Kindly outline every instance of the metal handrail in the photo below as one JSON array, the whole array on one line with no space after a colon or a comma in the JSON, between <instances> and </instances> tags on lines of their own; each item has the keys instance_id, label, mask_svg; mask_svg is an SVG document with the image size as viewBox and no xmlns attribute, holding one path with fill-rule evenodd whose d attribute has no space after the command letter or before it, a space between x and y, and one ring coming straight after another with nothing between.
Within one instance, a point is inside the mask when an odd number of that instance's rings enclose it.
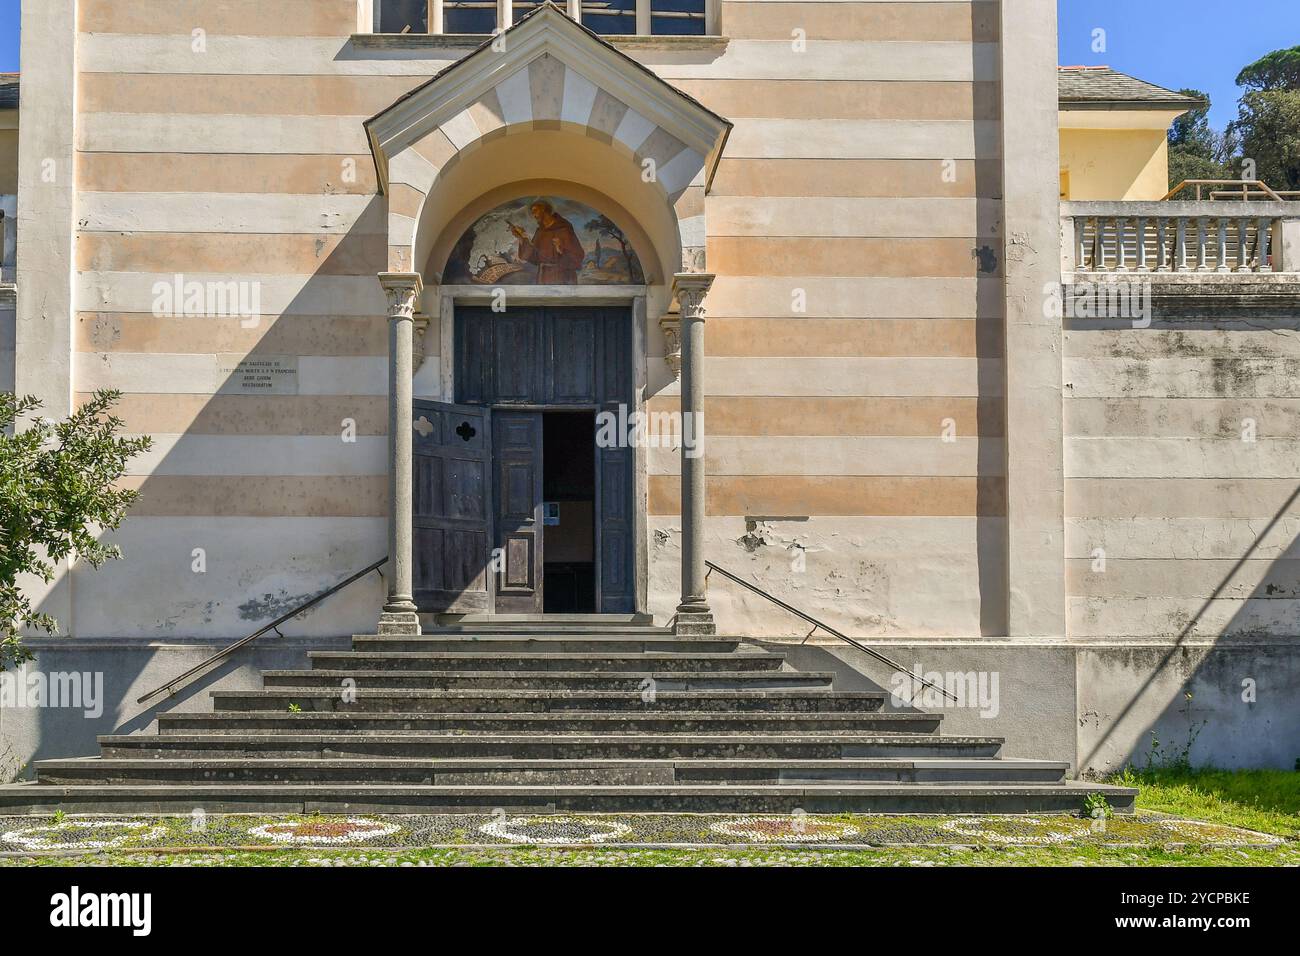
<instances>
[{"instance_id":1,"label":"metal handrail","mask_svg":"<svg viewBox=\"0 0 1300 956\"><path fill-rule=\"evenodd\" d=\"M1264 182L1259 180L1205 179L1185 180L1168 192L1161 201L1169 201L1189 186L1194 186L1197 201L1203 201L1203 188L1208 187L1234 187L1211 192L1211 199L1235 194L1239 194L1243 201L1248 201L1253 197L1261 195L1272 201L1284 201L1282 195L1273 190Z\"/></svg>"},{"instance_id":2,"label":"metal handrail","mask_svg":"<svg viewBox=\"0 0 1300 956\"><path fill-rule=\"evenodd\" d=\"M236 651L272 630L280 636L279 625L309 609L373 571L377 572L389 559L385 556L277 618L269 624L225 648L169 681L137 699L137 704L141 704L165 691L174 696L175 689L213 664L224 659Z\"/></svg>"},{"instance_id":3,"label":"metal handrail","mask_svg":"<svg viewBox=\"0 0 1300 956\"><path fill-rule=\"evenodd\" d=\"M908 673L901 665L875 650L838 631L815 618L785 602L761 588L740 578L710 561L705 560L705 564L709 570L705 576L706 580L713 571L717 571L728 579L761 596L786 611L813 625L813 629L806 635L801 643L805 643L819 629L824 631L854 647L899 672ZM958 698L944 688L926 679L922 675L914 674L919 682L937 691L950 700L957 702Z\"/></svg>"}]
</instances>

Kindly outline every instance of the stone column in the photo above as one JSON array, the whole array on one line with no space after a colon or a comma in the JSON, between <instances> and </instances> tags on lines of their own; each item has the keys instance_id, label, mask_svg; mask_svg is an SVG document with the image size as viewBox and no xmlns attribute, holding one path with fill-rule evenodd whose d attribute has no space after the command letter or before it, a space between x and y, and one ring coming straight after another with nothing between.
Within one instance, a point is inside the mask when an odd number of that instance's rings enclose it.
<instances>
[{"instance_id":1,"label":"stone column","mask_svg":"<svg viewBox=\"0 0 1300 956\"><path fill-rule=\"evenodd\" d=\"M674 293L680 307L681 375L681 410L683 422L683 435L681 465L681 513L683 524L682 553L682 596L677 611L675 633L689 635L716 633L715 623L707 600L703 543L706 505L704 443L704 399L703 376L705 318L703 302L715 276L705 273L678 273L674 279Z\"/></svg>"},{"instance_id":2,"label":"stone column","mask_svg":"<svg viewBox=\"0 0 1300 956\"><path fill-rule=\"evenodd\" d=\"M389 460L388 595L377 625L379 634L420 634L421 630L416 607L413 601L412 548L413 388L413 330L416 305L422 289L422 279L418 273L380 273L378 279L387 296L389 328L389 405L388 428Z\"/></svg>"}]
</instances>

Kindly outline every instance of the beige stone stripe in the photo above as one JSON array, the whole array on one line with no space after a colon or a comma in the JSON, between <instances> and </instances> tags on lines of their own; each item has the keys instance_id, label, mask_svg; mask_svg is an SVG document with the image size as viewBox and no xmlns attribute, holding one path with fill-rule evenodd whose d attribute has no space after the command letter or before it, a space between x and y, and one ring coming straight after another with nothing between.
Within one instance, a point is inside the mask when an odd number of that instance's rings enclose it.
<instances>
[{"instance_id":1,"label":"beige stone stripe","mask_svg":"<svg viewBox=\"0 0 1300 956\"><path fill-rule=\"evenodd\" d=\"M1000 154L1000 123L988 121L809 120L751 118L737 122L727 143L728 155L737 158L882 159L962 160L986 159Z\"/></svg>"},{"instance_id":2,"label":"beige stone stripe","mask_svg":"<svg viewBox=\"0 0 1300 956\"><path fill-rule=\"evenodd\" d=\"M132 73L83 73L79 91L79 107L84 113L185 115L190 114L226 114L256 116L368 116L378 113L431 77L420 76L262 75L243 76L231 75Z\"/></svg>"},{"instance_id":3,"label":"beige stone stripe","mask_svg":"<svg viewBox=\"0 0 1300 956\"><path fill-rule=\"evenodd\" d=\"M1001 316L1003 309L1003 284L996 279L952 278L936 277L923 283L911 278L877 277L750 277L719 274L710 293L707 306L709 317L729 317L799 315L827 318L960 318Z\"/></svg>"},{"instance_id":4,"label":"beige stone stripe","mask_svg":"<svg viewBox=\"0 0 1300 956\"><path fill-rule=\"evenodd\" d=\"M711 237L744 236L760 237L939 238L999 237L1001 233L1001 202L991 199L937 198L872 198L837 196L770 197L756 203L751 197L711 196L708 202L708 230Z\"/></svg>"},{"instance_id":5,"label":"beige stone stripe","mask_svg":"<svg viewBox=\"0 0 1300 956\"><path fill-rule=\"evenodd\" d=\"M1300 533L1300 517L1286 516L1271 524L1258 518L1168 518L1130 515L1122 518L1067 518L1066 548L1068 557L1091 560L1093 549L1104 548L1108 559L1123 558L1213 559L1236 560L1248 554L1254 559L1274 559L1291 556Z\"/></svg>"},{"instance_id":6,"label":"beige stone stripe","mask_svg":"<svg viewBox=\"0 0 1300 956\"><path fill-rule=\"evenodd\" d=\"M721 12L722 34L737 39L789 40L793 29L802 28L809 39L837 39L848 36L867 36L880 41L997 41L999 34L998 4L994 2L872 2L781 2L759 3L723 1Z\"/></svg>"},{"instance_id":7,"label":"beige stone stripe","mask_svg":"<svg viewBox=\"0 0 1300 956\"><path fill-rule=\"evenodd\" d=\"M1001 479L934 477L759 477L714 477L707 480L707 513L713 515L806 516L815 515L950 516L1001 516L1006 512ZM649 476L649 513L654 514L679 514L680 479L670 476Z\"/></svg>"},{"instance_id":8,"label":"beige stone stripe","mask_svg":"<svg viewBox=\"0 0 1300 956\"><path fill-rule=\"evenodd\" d=\"M367 152L351 155L290 155L238 154L80 153L76 169L80 189L89 192L145 192L319 194L374 195L378 189L373 159Z\"/></svg>"},{"instance_id":9,"label":"beige stone stripe","mask_svg":"<svg viewBox=\"0 0 1300 956\"><path fill-rule=\"evenodd\" d=\"M949 442L936 434L929 437L803 436L723 436L711 433L706 440L706 469L709 476L916 476L979 477L1001 475L1006 453L1001 440L958 437ZM680 475L681 457L676 429L651 429L648 468L651 475Z\"/></svg>"},{"instance_id":10,"label":"beige stone stripe","mask_svg":"<svg viewBox=\"0 0 1300 956\"><path fill-rule=\"evenodd\" d=\"M190 30L180 34L162 35L79 33L78 38L78 67L84 73L134 73L230 75L402 75L416 77L434 75L464 56L463 50L404 51L391 55L357 55L347 35L324 37L228 35L208 34L206 53L199 55L192 52Z\"/></svg>"},{"instance_id":11,"label":"beige stone stripe","mask_svg":"<svg viewBox=\"0 0 1300 956\"><path fill-rule=\"evenodd\" d=\"M249 319L219 316L187 317L159 317L146 313L81 312L76 319L76 349L83 352L185 354L259 352L271 354L334 356L387 356L387 327L381 316L346 317L315 315L260 316Z\"/></svg>"},{"instance_id":12,"label":"beige stone stripe","mask_svg":"<svg viewBox=\"0 0 1300 956\"><path fill-rule=\"evenodd\" d=\"M383 356L285 356L258 350L252 353L243 352L202 354L178 353L79 352L75 354L75 384L78 391L92 391L99 388L112 388L127 393L215 395L219 393L236 394L238 389L232 380L238 363L249 358L276 358L296 361L296 395L375 396L387 394L387 358Z\"/></svg>"},{"instance_id":13,"label":"beige stone stripe","mask_svg":"<svg viewBox=\"0 0 1300 956\"><path fill-rule=\"evenodd\" d=\"M82 233L77 248L78 269L85 271L140 272L185 272L208 273L237 272L336 275L374 275L383 270L387 257L387 239L381 235L270 235L215 233L154 232L146 233Z\"/></svg>"},{"instance_id":14,"label":"beige stone stripe","mask_svg":"<svg viewBox=\"0 0 1300 956\"><path fill-rule=\"evenodd\" d=\"M123 394L113 412L123 420L125 431L138 434L181 433L215 435L341 435L345 420L354 421L357 435L372 436L387 434L387 405L383 396L246 395L157 394ZM89 399L91 393L83 392L76 396L78 407Z\"/></svg>"},{"instance_id":15,"label":"beige stone stripe","mask_svg":"<svg viewBox=\"0 0 1300 956\"><path fill-rule=\"evenodd\" d=\"M774 237L710 237L708 244L709 268L727 276L799 276L975 277L999 275L998 258L1001 253L986 243L984 255L977 255L979 244L970 239L909 239Z\"/></svg>"},{"instance_id":16,"label":"beige stone stripe","mask_svg":"<svg viewBox=\"0 0 1300 956\"><path fill-rule=\"evenodd\" d=\"M271 517L324 516L361 517L381 516L387 513L386 476L158 476L125 478L120 487L138 489L141 495L130 511L133 516L189 516L193 515Z\"/></svg>"},{"instance_id":17,"label":"beige stone stripe","mask_svg":"<svg viewBox=\"0 0 1300 956\"><path fill-rule=\"evenodd\" d=\"M909 397L905 398L883 397L864 398L834 397L713 396L705 399L705 420L708 436L824 435L829 436L939 436L950 419L956 435L994 437L1002 435L1001 404L995 399ZM677 396L657 395L646 404L650 412L678 411Z\"/></svg>"},{"instance_id":18,"label":"beige stone stripe","mask_svg":"<svg viewBox=\"0 0 1300 956\"><path fill-rule=\"evenodd\" d=\"M1300 597L1300 561L1293 559L1276 561L1251 559L1241 562L1226 560L1143 559L1107 560L1104 571L1094 570L1094 561L1077 559L1067 562L1067 593L1083 597L1116 597L1138 599L1155 595L1168 597L1207 598L1218 589L1222 598L1242 600L1255 596Z\"/></svg>"},{"instance_id":19,"label":"beige stone stripe","mask_svg":"<svg viewBox=\"0 0 1300 956\"><path fill-rule=\"evenodd\" d=\"M463 57L461 50L398 50L358 56L347 37L281 37L209 35L204 55L193 54L189 30L177 36L79 33L79 66L82 72L233 75L319 75L326 74L431 76ZM690 79L836 79L900 81L987 82L999 79L997 43L810 40L803 52L794 51L788 39L769 41L733 40L721 56L667 61L653 50L642 54L643 60L656 74L670 81Z\"/></svg>"},{"instance_id":20,"label":"beige stone stripe","mask_svg":"<svg viewBox=\"0 0 1300 956\"><path fill-rule=\"evenodd\" d=\"M1195 438L1239 440L1252 429L1258 440L1300 438L1300 399L1257 399L1237 400L1206 397L1183 399L1069 399L1064 404L1067 436L1095 438L1139 437Z\"/></svg>"},{"instance_id":21,"label":"beige stone stripe","mask_svg":"<svg viewBox=\"0 0 1300 956\"><path fill-rule=\"evenodd\" d=\"M386 307L383 292L374 276L350 275L192 273L183 277L187 281L202 281L214 288L227 289L234 283L243 284L236 291L242 299L228 298L224 307L214 298L214 307L236 312L243 303L256 314L275 315L286 313L301 315L382 316ZM175 287L175 274L88 271L76 274L76 285L79 310L139 313L152 313L159 298L159 287ZM173 307L178 313L183 307L177 302ZM253 308L255 293L260 308Z\"/></svg>"},{"instance_id":22,"label":"beige stone stripe","mask_svg":"<svg viewBox=\"0 0 1300 956\"><path fill-rule=\"evenodd\" d=\"M1174 478L1158 480L1121 478L1075 478L1068 481L1067 516L1083 518L1120 518L1137 515L1146 518L1249 518L1270 519L1279 514L1300 516L1300 497L1296 493L1300 487L1295 478L1246 477L1229 479L1217 478Z\"/></svg>"},{"instance_id":23,"label":"beige stone stripe","mask_svg":"<svg viewBox=\"0 0 1300 956\"><path fill-rule=\"evenodd\" d=\"M868 396L991 396L1001 393L1001 361L994 359L921 358L882 358L734 357L716 356L708 359L706 389L711 395Z\"/></svg>"},{"instance_id":24,"label":"beige stone stripe","mask_svg":"<svg viewBox=\"0 0 1300 956\"><path fill-rule=\"evenodd\" d=\"M78 0L78 30L87 33L165 34L189 34L196 28L203 28L207 33L270 36L328 36L345 37L358 30L357 0L275 0L273 9L263 0L132 0L128 4L117 0Z\"/></svg>"},{"instance_id":25,"label":"beige stone stripe","mask_svg":"<svg viewBox=\"0 0 1300 956\"><path fill-rule=\"evenodd\" d=\"M978 357L993 358L999 356L1000 332L993 322L982 323L974 319L904 319L736 318L710 318L706 333L708 354L712 356L819 356L870 357L915 356L965 358Z\"/></svg>"},{"instance_id":26,"label":"beige stone stripe","mask_svg":"<svg viewBox=\"0 0 1300 956\"><path fill-rule=\"evenodd\" d=\"M751 118L892 120L997 120L1000 114L999 86L995 83L854 81L850 80L801 80L796 77L783 80L680 80L675 85L728 119Z\"/></svg>"},{"instance_id":27,"label":"beige stone stripe","mask_svg":"<svg viewBox=\"0 0 1300 956\"><path fill-rule=\"evenodd\" d=\"M791 159L738 159L728 155L723 158L714 179L710 196L769 197L876 197L890 199L913 197L994 198L1001 194L1001 163L994 160L957 160L951 166L951 176L945 176L946 164L937 160Z\"/></svg>"}]
</instances>

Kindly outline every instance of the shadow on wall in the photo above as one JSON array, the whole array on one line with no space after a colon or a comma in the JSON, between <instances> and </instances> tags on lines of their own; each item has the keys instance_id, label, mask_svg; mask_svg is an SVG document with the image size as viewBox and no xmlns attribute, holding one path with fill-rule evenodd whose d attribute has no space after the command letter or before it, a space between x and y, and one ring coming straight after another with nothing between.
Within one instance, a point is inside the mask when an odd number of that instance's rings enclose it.
<instances>
[{"instance_id":1,"label":"shadow on wall","mask_svg":"<svg viewBox=\"0 0 1300 956\"><path fill-rule=\"evenodd\" d=\"M1300 600L1300 482L1266 480L1258 483L1280 486L1271 514L1260 513L1236 480L1213 481L1213 475L1198 482L1209 489L1202 514L1232 515L1221 519L1202 518L1197 540L1187 545L1186 580L1139 581L1125 590L1144 594L1141 622L1169 621L1175 630L1151 635L1158 640L1143 645L1141 636L1117 638L1104 647L1078 647L1079 759L1084 772L1187 763L1193 766L1295 768L1300 758ZM1263 394L1254 373L1238 381L1232 374L1233 358L1188 352L1185 357L1203 359L1214 384L1212 397L1295 417L1293 411L1278 408L1287 396ZM1233 334L1270 337L1300 331L1300 311L1290 306L1283 316L1218 321L1161 317L1158 311L1149 331L1231 330ZM1195 594L1192 612L1160 609L1161 594L1192 594L1197 565L1218 566L1210 590ZM1234 443L1242 439L1240 417L1228 409L1219 420L1201 422L1211 436ZM1281 375L1289 364L1270 343L1246 350L1251 356L1273 358ZM1249 537L1232 553L1232 540L1223 531L1244 528ZM1274 417L1272 434L1295 435L1294 421L1279 428ZM1169 554L1181 553L1173 537L1165 543ZM1225 620L1225 607L1237 606Z\"/></svg>"},{"instance_id":2,"label":"shadow on wall","mask_svg":"<svg viewBox=\"0 0 1300 956\"><path fill-rule=\"evenodd\" d=\"M386 203L382 196L358 195L348 228L278 237L274 249L263 249L264 237L240 232L213 244L223 214L191 243L173 249L148 233L96 234L104 269L119 277L115 288L102 290L103 311L78 315L78 349L93 354L78 386L87 392L100 383L125 392L117 411L129 433L153 434L155 447L131 465L141 497L112 539L124 556L97 569L79 565L72 570L73 637L32 640L39 658L29 671L100 676L103 712L91 717L82 707L5 709L0 716L9 753L0 752L0 776L10 776L34 759L95 754L97 734L134 732L148 726L160 710L210 710L207 690L257 688L260 669L306 667L306 649L345 646L350 634L372 630L386 589L380 576L371 574L282 626L283 640L273 632L169 698L137 706L136 699L236 640L241 639L383 556L386 548L387 309L377 277L387 264ZM60 615L63 588L40 608Z\"/></svg>"}]
</instances>

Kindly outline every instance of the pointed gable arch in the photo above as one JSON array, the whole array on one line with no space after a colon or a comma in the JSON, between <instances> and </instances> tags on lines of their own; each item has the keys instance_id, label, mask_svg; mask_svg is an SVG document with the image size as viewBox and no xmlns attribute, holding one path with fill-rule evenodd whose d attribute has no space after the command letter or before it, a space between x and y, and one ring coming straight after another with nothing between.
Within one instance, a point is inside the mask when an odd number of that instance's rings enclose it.
<instances>
[{"instance_id":1,"label":"pointed gable arch","mask_svg":"<svg viewBox=\"0 0 1300 956\"><path fill-rule=\"evenodd\" d=\"M559 130L591 138L651 174L641 179L670 210L676 225L677 258L683 271L706 272L704 197L732 125L568 17L552 3L546 3L365 123L382 191L388 198L389 270L410 271L422 264L435 237L420 235L421 211L446 172L492 139L528 130Z\"/></svg>"}]
</instances>

